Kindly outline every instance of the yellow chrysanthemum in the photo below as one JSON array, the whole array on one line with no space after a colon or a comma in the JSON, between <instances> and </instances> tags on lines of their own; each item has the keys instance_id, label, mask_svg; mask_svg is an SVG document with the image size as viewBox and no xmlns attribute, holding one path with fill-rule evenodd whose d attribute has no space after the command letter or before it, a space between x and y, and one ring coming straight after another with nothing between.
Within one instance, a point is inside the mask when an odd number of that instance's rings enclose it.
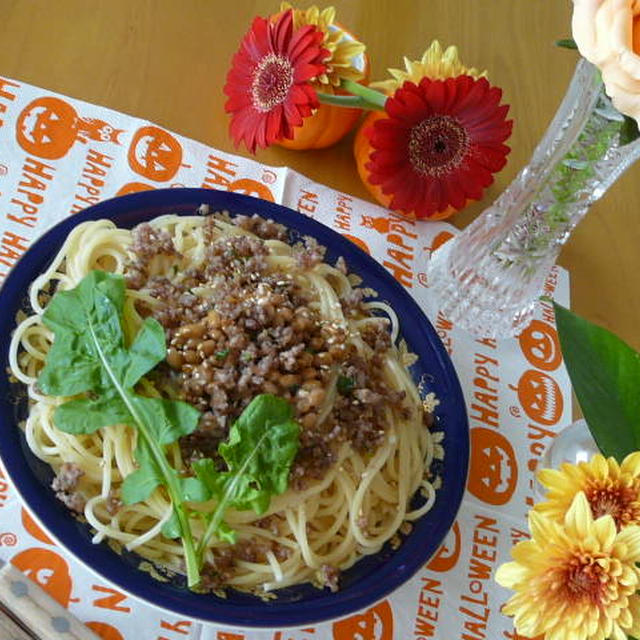
<instances>
[{"instance_id":1,"label":"yellow chrysanthemum","mask_svg":"<svg viewBox=\"0 0 640 640\"><path fill-rule=\"evenodd\" d=\"M585 495L595 518L605 515L612 515L618 530L630 524L640 525L640 451L627 456L620 466L614 458L605 459L601 454L596 454L590 461L572 465L565 462L559 470L542 469L537 476L541 484L547 488L546 501L538 504L534 507L535 511L558 522L562 521L576 494L582 490Z\"/></svg>"},{"instance_id":2,"label":"yellow chrysanthemum","mask_svg":"<svg viewBox=\"0 0 640 640\"><path fill-rule=\"evenodd\" d=\"M444 52L438 40L434 40L425 52L420 60L412 61L405 57L404 61L406 70L394 69L387 69L394 79L371 83L371 87L391 94L406 81L418 84L422 78L426 77L437 80L441 80L462 75L469 75L475 78L488 76L486 70L481 72L474 68L467 68L460 60L457 47L449 46Z\"/></svg>"},{"instance_id":3,"label":"yellow chrysanthemum","mask_svg":"<svg viewBox=\"0 0 640 640\"><path fill-rule=\"evenodd\" d=\"M516 592L504 606L503 613L512 616L518 633L530 637L541 635L547 640L626 640L628 633L637 637L640 632L640 595L635 594L640 586L640 570L635 566L640 560L640 527L632 525L617 533L612 516L605 516L594 520L584 492L576 495L561 525L532 510L528 516L532 539L517 544L512 550L513 561L500 566L496 574L496 582Z\"/></svg>"},{"instance_id":4,"label":"yellow chrysanthemum","mask_svg":"<svg viewBox=\"0 0 640 640\"><path fill-rule=\"evenodd\" d=\"M328 7L321 10L315 5L305 10L296 9L288 2L281 2L280 11L293 10L294 28L297 29L305 25L313 25L323 32L324 36L323 47L330 51L330 57L323 61L327 67L325 73L317 77L314 82L322 92L333 93L334 88L338 87L342 78L358 82L363 76L363 64L358 64L358 58L364 55L366 46L357 40L334 23L336 11L334 7Z\"/></svg>"}]
</instances>

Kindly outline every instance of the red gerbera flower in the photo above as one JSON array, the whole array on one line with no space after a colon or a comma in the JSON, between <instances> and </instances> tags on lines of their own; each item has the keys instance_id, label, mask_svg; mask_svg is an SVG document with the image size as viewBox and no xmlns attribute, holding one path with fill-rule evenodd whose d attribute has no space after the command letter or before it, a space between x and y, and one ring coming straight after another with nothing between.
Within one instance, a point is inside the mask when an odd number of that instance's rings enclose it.
<instances>
[{"instance_id":1,"label":"red gerbera flower","mask_svg":"<svg viewBox=\"0 0 640 640\"><path fill-rule=\"evenodd\" d=\"M419 85L406 81L385 104L386 117L378 119L367 133L373 150L366 165L371 183L379 185L383 193L392 196L390 208L425 219L451 207L457 210L462 208L468 200L481 199L483 190L493 182L493 174L503 167L510 149L502 143L510 136L513 122L505 120L509 105L498 105L503 94L499 88L491 87L485 78L477 79L465 75L442 80L422 79Z\"/></svg>"},{"instance_id":2,"label":"red gerbera flower","mask_svg":"<svg viewBox=\"0 0 640 640\"><path fill-rule=\"evenodd\" d=\"M232 114L230 133L236 145L243 141L251 152L255 152L256 146L265 147L282 138L293 138L293 128L302 124L303 117L309 116L319 106L315 90L310 86L309 81L326 70L323 61L330 53L320 46L325 35L313 25L307 25L293 31L293 13L290 9L273 20L259 17L255 18L250 29L244 37L238 51L234 56L224 89L228 99L225 105L226 111Z\"/></svg>"}]
</instances>

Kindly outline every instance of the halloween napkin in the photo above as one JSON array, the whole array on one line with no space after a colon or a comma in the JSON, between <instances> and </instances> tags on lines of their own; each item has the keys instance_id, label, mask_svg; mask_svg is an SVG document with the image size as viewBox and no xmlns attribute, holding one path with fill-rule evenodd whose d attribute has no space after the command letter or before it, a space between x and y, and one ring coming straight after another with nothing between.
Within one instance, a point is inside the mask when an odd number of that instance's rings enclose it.
<instances>
[{"instance_id":1,"label":"halloween napkin","mask_svg":"<svg viewBox=\"0 0 640 640\"><path fill-rule=\"evenodd\" d=\"M0 78L0 282L37 237L58 221L104 199L141 190L184 186L225 189L281 203L338 231L376 258L407 290L426 311L455 364L464 391L469 417L472 453L467 493L456 521L440 550L409 582L382 601L354 615L303 629L250 630L203 624L161 611L120 591L92 573L52 541L30 517L7 478L0 474L0 559L10 562L101 637L110 640L391 640L517 638L510 621L498 611L509 594L493 582L494 569L507 558L511 545L527 536L526 513L533 503L533 474L542 455L556 433L571 421L570 386L563 364L551 306L543 301L536 309L535 318L517 340L476 340L458 330L430 305L426 268L431 253L457 232L447 223L420 223L401 218L380 207L316 183L288 168L267 166L207 146L140 119L60 95L7 78ZM546 277L545 293L566 305L568 301L568 275L555 266Z\"/></svg>"}]
</instances>

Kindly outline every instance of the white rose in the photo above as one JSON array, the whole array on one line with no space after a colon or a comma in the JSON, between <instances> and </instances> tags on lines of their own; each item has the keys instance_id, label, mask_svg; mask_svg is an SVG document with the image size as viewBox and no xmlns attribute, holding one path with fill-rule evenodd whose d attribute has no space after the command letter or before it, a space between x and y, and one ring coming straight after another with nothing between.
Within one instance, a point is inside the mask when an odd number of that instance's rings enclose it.
<instances>
[{"instance_id":1,"label":"white rose","mask_svg":"<svg viewBox=\"0 0 640 640\"><path fill-rule=\"evenodd\" d=\"M588 60L600 68L607 93L611 98L615 107L621 112L634 118L640 123L640 57L634 50L634 40L636 40L636 48L640 51L640 0L573 0L574 6L572 25L573 36L581 54Z\"/></svg>"}]
</instances>

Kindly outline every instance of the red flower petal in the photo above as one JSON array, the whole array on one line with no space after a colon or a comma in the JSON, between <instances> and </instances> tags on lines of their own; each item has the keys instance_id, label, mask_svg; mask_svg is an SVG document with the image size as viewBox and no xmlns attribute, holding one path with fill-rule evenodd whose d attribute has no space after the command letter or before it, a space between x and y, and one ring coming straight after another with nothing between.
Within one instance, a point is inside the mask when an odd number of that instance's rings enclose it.
<instances>
[{"instance_id":1,"label":"red flower petal","mask_svg":"<svg viewBox=\"0 0 640 640\"><path fill-rule=\"evenodd\" d=\"M311 115L318 105L317 95L308 82L326 69L324 62L329 52L321 46L324 35L315 26L307 25L295 31L293 27L293 14L290 9L274 20L257 17L243 38L237 51L234 55L224 88L224 92L228 98L224 109L231 114L230 134L236 145L243 141L252 153L259 147L265 147L284 137L293 137L294 127L301 125L303 118Z\"/></svg>"},{"instance_id":2,"label":"red flower petal","mask_svg":"<svg viewBox=\"0 0 640 640\"><path fill-rule=\"evenodd\" d=\"M429 217L450 207L461 209L468 199L480 199L483 190L493 182L493 174L504 166L509 149L503 142L510 136L513 122L505 120L509 106L499 104L502 94L500 89L492 87L485 78L475 79L470 76L460 76L443 80L422 79L418 85L407 81L386 101L385 109L388 117L376 120L367 134L372 148L366 168L370 173L368 181L379 186L384 194L391 195L391 208L421 217Z\"/></svg>"}]
</instances>

